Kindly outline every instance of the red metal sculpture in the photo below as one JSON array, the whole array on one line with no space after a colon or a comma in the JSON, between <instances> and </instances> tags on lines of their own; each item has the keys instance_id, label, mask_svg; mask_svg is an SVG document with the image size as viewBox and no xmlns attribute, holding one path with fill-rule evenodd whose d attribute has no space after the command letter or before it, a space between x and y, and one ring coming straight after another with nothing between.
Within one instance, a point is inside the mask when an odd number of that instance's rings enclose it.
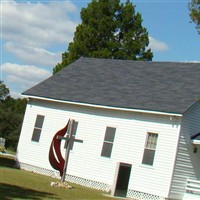
<instances>
[{"instance_id":1,"label":"red metal sculpture","mask_svg":"<svg viewBox=\"0 0 200 200\"><path fill-rule=\"evenodd\" d=\"M67 124L63 129L62 129L57 132L54 136L52 141L51 144L49 151L49 161L52 167L60 172L60 176L64 175L63 174L64 165L65 161L63 157L62 157L60 145L61 145L61 140L56 138L59 136L63 136L62 137L66 134L68 128L69 122L69 120Z\"/></svg>"}]
</instances>

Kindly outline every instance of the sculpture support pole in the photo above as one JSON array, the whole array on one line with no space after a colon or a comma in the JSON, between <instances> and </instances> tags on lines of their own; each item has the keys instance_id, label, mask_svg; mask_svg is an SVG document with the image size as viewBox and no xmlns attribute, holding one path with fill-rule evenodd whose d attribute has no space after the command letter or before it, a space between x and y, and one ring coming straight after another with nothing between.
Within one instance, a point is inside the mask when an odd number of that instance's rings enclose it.
<instances>
[{"instance_id":1,"label":"sculpture support pole","mask_svg":"<svg viewBox=\"0 0 200 200\"><path fill-rule=\"evenodd\" d=\"M76 140L74 135L73 137L73 130L74 120L70 120L69 127L69 128L67 132L68 133L67 136L68 137L57 136L57 139L64 140L66 140L66 145L67 143L66 147L65 160L63 171L63 173L61 178L61 182L64 183L67 170L67 169L69 158L70 151L72 146L73 142L78 142L83 143L83 140L77 139Z\"/></svg>"},{"instance_id":2,"label":"sculpture support pole","mask_svg":"<svg viewBox=\"0 0 200 200\"><path fill-rule=\"evenodd\" d=\"M61 180L62 183L64 183L67 170L67 168L69 157L70 150L71 146L71 142L70 138L72 138L72 129L74 120L70 120L69 129L69 134L68 132L69 136L69 141L67 141L68 143L65 155L65 162L64 166L63 173Z\"/></svg>"}]
</instances>

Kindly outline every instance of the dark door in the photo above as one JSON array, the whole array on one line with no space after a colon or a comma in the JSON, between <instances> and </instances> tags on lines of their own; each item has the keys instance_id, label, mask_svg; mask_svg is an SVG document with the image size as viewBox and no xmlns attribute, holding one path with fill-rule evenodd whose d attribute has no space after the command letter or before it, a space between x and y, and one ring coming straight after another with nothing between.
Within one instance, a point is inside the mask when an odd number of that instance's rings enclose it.
<instances>
[{"instance_id":1,"label":"dark door","mask_svg":"<svg viewBox=\"0 0 200 200\"><path fill-rule=\"evenodd\" d=\"M120 163L117 179L115 190L114 196L126 197L129 181L131 169L132 166L130 164Z\"/></svg>"}]
</instances>

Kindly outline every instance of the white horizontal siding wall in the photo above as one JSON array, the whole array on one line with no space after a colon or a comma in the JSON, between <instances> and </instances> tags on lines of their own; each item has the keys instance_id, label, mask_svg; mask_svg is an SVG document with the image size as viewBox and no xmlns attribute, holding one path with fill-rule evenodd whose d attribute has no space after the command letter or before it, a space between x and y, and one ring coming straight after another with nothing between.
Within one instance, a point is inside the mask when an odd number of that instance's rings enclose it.
<instances>
[{"instance_id":1,"label":"white horizontal siding wall","mask_svg":"<svg viewBox=\"0 0 200 200\"><path fill-rule=\"evenodd\" d=\"M130 184L130 189L136 190L148 193L166 197L168 196L169 188L173 169L173 165L175 158L176 153L177 143L179 132L179 127L180 119L174 117L171 122L170 117L164 117L156 115L141 115L135 119L133 126L133 133L131 141L133 142L132 148L130 150L130 155L134 155L133 165L132 170L132 175L133 179L131 179ZM146 137L146 132L158 133L158 140L154 162L154 166L141 165L143 154Z\"/></svg>"},{"instance_id":2,"label":"white horizontal siding wall","mask_svg":"<svg viewBox=\"0 0 200 200\"><path fill-rule=\"evenodd\" d=\"M194 153L194 147L191 143L191 139L190 139L192 135L198 133L200 130L200 103L198 103L185 113L183 117L181 128L181 133L180 137L179 148L177 156L177 159L174 172L170 195L171 198L177 198L182 199L185 191L185 189L187 178L191 178L198 179L200 180L200 146L199 148L197 152L198 153Z\"/></svg>"},{"instance_id":3,"label":"white horizontal siding wall","mask_svg":"<svg viewBox=\"0 0 200 200\"><path fill-rule=\"evenodd\" d=\"M116 166L118 162L128 163L132 165L132 169L129 184L129 189L166 197L168 196L171 180L180 128L180 117L175 117L171 118L167 116L135 113L131 112L115 111L97 108L93 108L54 103L36 100L38 101L30 101L27 108L18 148L19 161L21 162L49 169L52 169L48 160L48 153L51 141L55 133L66 125L69 118L72 118L79 122L76 137L83 140L83 143L75 143L73 149L70 154L70 158L67 173L71 175L93 180L112 185L115 174ZM158 142L153 166L146 166L141 164L147 132L158 133ZM101 153L105 132L107 126L116 127L116 133L111 158L101 157ZM37 114L45 116L41 137L39 143L32 142L31 139ZM64 148L63 153L64 156Z\"/></svg>"}]
</instances>

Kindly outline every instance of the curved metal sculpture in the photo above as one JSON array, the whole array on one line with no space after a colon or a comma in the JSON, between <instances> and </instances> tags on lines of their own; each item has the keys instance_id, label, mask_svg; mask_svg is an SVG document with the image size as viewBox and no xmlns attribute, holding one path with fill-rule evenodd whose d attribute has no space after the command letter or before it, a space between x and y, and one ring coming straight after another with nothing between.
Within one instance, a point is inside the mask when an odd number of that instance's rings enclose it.
<instances>
[{"instance_id":1,"label":"curved metal sculpture","mask_svg":"<svg viewBox=\"0 0 200 200\"><path fill-rule=\"evenodd\" d=\"M62 178L65 161L63 157L62 157L60 145L61 145L61 140L56 138L58 138L58 136L62 136L63 137L66 133L68 128L69 122L69 120L67 124L63 129L62 129L57 132L54 136L52 140L51 145L49 151L49 161L52 167L60 172L60 175Z\"/></svg>"}]
</instances>

